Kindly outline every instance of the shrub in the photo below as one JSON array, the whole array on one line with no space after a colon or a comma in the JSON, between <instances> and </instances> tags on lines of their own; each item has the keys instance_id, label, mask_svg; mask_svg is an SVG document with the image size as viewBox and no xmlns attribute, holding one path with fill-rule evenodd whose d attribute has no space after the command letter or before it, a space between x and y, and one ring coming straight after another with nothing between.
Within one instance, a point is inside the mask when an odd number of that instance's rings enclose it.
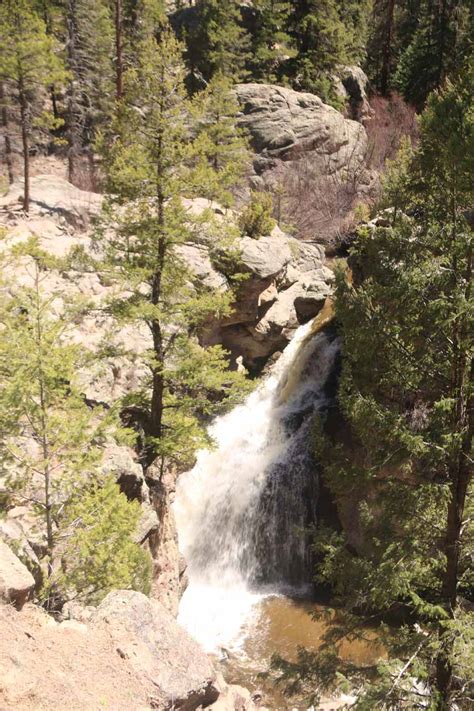
<instances>
[{"instance_id":1,"label":"shrub","mask_svg":"<svg viewBox=\"0 0 474 711\"><path fill-rule=\"evenodd\" d=\"M271 194L267 192L252 191L250 202L240 215L239 222L239 226L243 234L251 237L257 239L262 236L270 234L276 223L272 216L273 207L273 203Z\"/></svg>"},{"instance_id":2,"label":"shrub","mask_svg":"<svg viewBox=\"0 0 474 711\"><path fill-rule=\"evenodd\" d=\"M62 570L58 575L54 575L50 585L65 598L74 597L88 603L97 604L113 589L131 589L150 593L152 558L132 539L140 517L140 503L127 500L111 476L103 483L90 485L79 492L67 507L61 529L65 540L62 558Z\"/></svg>"}]
</instances>

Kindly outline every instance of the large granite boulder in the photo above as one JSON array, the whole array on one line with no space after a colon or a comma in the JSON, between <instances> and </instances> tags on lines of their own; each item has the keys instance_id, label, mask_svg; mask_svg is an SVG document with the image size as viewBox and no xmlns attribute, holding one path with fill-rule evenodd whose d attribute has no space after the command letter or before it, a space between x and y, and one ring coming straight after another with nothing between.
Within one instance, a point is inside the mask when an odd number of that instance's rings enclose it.
<instances>
[{"instance_id":1,"label":"large granite boulder","mask_svg":"<svg viewBox=\"0 0 474 711\"><path fill-rule=\"evenodd\" d=\"M115 591L108 594L91 620L96 625L103 623L107 628L122 656L129 661L136 674L152 682L155 690L155 707L161 709L180 709L188 711L207 706L216 701L219 695L216 672L207 656L198 645L176 622L160 603L134 591Z\"/></svg>"},{"instance_id":2,"label":"large granite boulder","mask_svg":"<svg viewBox=\"0 0 474 711\"><path fill-rule=\"evenodd\" d=\"M245 236L237 241L236 247L239 251L240 261L244 268L257 278L262 279L279 275L282 271L290 262L292 258L289 241L286 235L277 228L270 235L261 237L260 240Z\"/></svg>"},{"instance_id":3,"label":"large granite boulder","mask_svg":"<svg viewBox=\"0 0 474 711\"><path fill-rule=\"evenodd\" d=\"M74 186L65 179L57 175L42 174L32 177L30 183L30 214L33 218L38 215L45 216L57 216L74 227L83 229L89 226L91 215L98 213L102 204L103 196L97 193L82 190ZM12 185L8 193L0 199L0 208L9 211L22 211L23 181L19 180Z\"/></svg>"},{"instance_id":4,"label":"large granite boulder","mask_svg":"<svg viewBox=\"0 0 474 711\"><path fill-rule=\"evenodd\" d=\"M346 170L349 163L353 165L363 165L367 148L367 136L364 128L356 122L345 118L341 113L326 104L317 96L309 93L298 92L288 88L265 84L248 83L236 86L236 94L242 109L240 125L249 132L253 148L258 155L254 163L256 172L260 174L274 165L276 159L287 161L297 160L304 154L311 154L312 161L321 173L334 174Z\"/></svg>"},{"instance_id":5,"label":"large granite boulder","mask_svg":"<svg viewBox=\"0 0 474 711\"><path fill-rule=\"evenodd\" d=\"M17 607L22 607L34 589L35 581L33 577L26 567L3 541L0 540L0 599L12 603Z\"/></svg>"}]
</instances>

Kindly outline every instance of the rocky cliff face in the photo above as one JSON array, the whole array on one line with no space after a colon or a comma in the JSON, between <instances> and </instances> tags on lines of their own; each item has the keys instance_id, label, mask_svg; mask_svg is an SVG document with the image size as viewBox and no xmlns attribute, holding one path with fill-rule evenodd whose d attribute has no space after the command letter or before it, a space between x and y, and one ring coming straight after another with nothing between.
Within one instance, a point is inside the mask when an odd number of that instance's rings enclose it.
<instances>
[{"instance_id":1,"label":"rocky cliff face","mask_svg":"<svg viewBox=\"0 0 474 711\"><path fill-rule=\"evenodd\" d=\"M367 136L364 127L355 121L346 119L340 112L325 104L318 96L308 93L298 92L288 88L265 84L250 83L238 85L236 89L237 97L242 108L241 126L249 132L254 150L257 154L254 163L256 174L260 175L275 167L278 161L297 161L304 155L308 156L320 174L336 174L342 171L347 171L350 166L363 167L367 148Z\"/></svg>"},{"instance_id":2,"label":"rocky cliff face","mask_svg":"<svg viewBox=\"0 0 474 711\"><path fill-rule=\"evenodd\" d=\"M324 252L321 246L297 242L276 227L271 235L256 240L245 236L236 238L233 248L238 256L237 270L246 275L236 295L231 316L208 325L201 334L202 343L221 343L230 351L233 367L243 363L247 368L260 369L269 357L285 347L298 325L317 314L331 290L333 275L324 265ZM69 338L97 353L106 342L107 347L126 348L129 356L105 355L94 365L86 368L80 374L84 395L91 405L107 405L136 388L144 371L142 355L151 343L147 330L128 326L119 328L103 307L115 288L102 280L99 274L72 260L67 268L63 266L52 267L42 276L42 289L46 298L52 298L52 309L58 314L63 312L69 299L81 298L94 307L72 327ZM163 476L148 471L146 477L132 450L109 441L104 450L104 471L113 473L127 497L141 501L143 513L136 536L141 545L149 549L154 561L153 594L175 615L185 582L185 565L179 554L172 509L176 472L169 471ZM100 210L101 196L79 190L57 176L39 175L32 180L32 208L27 218L19 208L20 186L14 186L8 195L0 200L5 234L0 246L1 253L8 254L15 247L35 235L43 249L59 257L65 256L74 248L87 255L91 249L91 218ZM38 561L45 543L35 529L34 519L28 506L15 506L0 523L0 535L21 550L32 568L42 575ZM198 243L181 245L180 252L189 265L192 278L213 288L229 289L229 274L221 267L212 248L212 232L207 236L205 228ZM8 281L5 291L13 293L18 285L32 285L34 271L31 257L23 256L6 261L3 269ZM217 206L210 206L220 219L233 223L236 215ZM207 202L198 200L187 203L188 209L198 213L210 208Z\"/></svg>"},{"instance_id":3,"label":"rocky cliff face","mask_svg":"<svg viewBox=\"0 0 474 711\"><path fill-rule=\"evenodd\" d=\"M366 94L367 78L358 67L343 67L340 78L334 78L343 99L347 102L349 119L313 94L295 91L285 87L263 84L241 84L236 87L236 94L242 110L240 125L248 134L255 153L251 181L254 186L268 190L273 194L276 207L283 219L296 227L300 237L326 243L338 242L351 225L353 211L358 202L373 196L377 178L376 174L367 168L368 152L368 138L363 122L371 116Z\"/></svg>"},{"instance_id":4,"label":"rocky cliff face","mask_svg":"<svg viewBox=\"0 0 474 711\"><path fill-rule=\"evenodd\" d=\"M34 605L26 605L20 613L0 602L0 707L20 711L31 711L35 709L95 709L100 707L122 711L156 709L163 711L174 709L193 711L204 707L224 711L254 711L256 707L249 692L244 689L226 684L207 656L159 602L133 591L115 591L107 596L98 608L71 609L69 618L59 623Z\"/></svg>"}]
</instances>

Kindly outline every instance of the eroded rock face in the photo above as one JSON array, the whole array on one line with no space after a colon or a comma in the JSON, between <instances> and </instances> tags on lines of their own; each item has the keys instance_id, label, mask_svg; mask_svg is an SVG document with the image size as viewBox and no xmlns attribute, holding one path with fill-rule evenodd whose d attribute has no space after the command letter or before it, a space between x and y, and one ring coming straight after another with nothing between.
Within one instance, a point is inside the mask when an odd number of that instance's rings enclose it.
<instances>
[{"instance_id":1,"label":"eroded rock face","mask_svg":"<svg viewBox=\"0 0 474 711\"><path fill-rule=\"evenodd\" d=\"M18 711L32 711L38 709L65 709L89 711L105 708L115 711L170 711L174 709L193 710L205 706L223 711L253 711L255 707L247 691L238 687L228 686L214 669L207 656L159 603L132 591L118 591L109 595L98 608L70 605L69 618L59 623L35 605L27 603L20 612L0 602L0 708Z\"/></svg>"},{"instance_id":2,"label":"eroded rock face","mask_svg":"<svg viewBox=\"0 0 474 711\"><path fill-rule=\"evenodd\" d=\"M349 105L350 117L363 123L373 115L373 112L368 101L369 80L364 71L359 67L355 65L341 66L338 72L338 88L342 97L346 99Z\"/></svg>"},{"instance_id":3,"label":"eroded rock face","mask_svg":"<svg viewBox=\"0 0 474 711\"><path fill-rule=\"evenodd\" d=\"M155 698L156 708L189 711L209 705L218 699L219 691L216 686L217 676L207 656L198 645L176 622L158 601L151 600L141 593L130 591L114 591L107 596L98 608L92 619L93 624L105 623L109 632L124 658L128 660L136 674L151 681L155 689Z\"/></svg>"},{"instance_id":4,"label":"eroded rock face","mask_svg":"<svg viewBox=\"0 0 474 711\"><path fill-rule=\"evenodd\" d=\"M85 229L90 223L90 216L98 213L102 204L103 196L99 194L82 190L74 186L66 180L56 175L43 174L31 177L30 188L31 215L54 216L63 220L76 228ZM20 180L12 185L7 195L0 198L0 208L11 211L22 211L23 180Z\"/></svg>"},{"instance_id":5,"label":"eroded rock face","mask_svg":"<svg viewBox=\"0 0 474 711\"><path fill-rule=\"evenodd\" d=\"M324 266L324 249L318 244L302 243L275 227L271 234L257 240L244 236L236 238L232 247L238 262L233 268L246 277L239 288L230 314L218 322L212 320L200 334L202 344L220 343L229 350L233 367L244 367L260 371L268 359L287 345L297 327L318 312L332 288L333 273ZM71 324L67 337L73 342L103 355L78 373L81 389L89 406L106 406L140 387L147 372L142 354L152 345L147 326L125 325L118 327L106 309L101 308L119 287L101 279L101 274L75 267L73 261L67 269L52 268L42 276L42 288L45 298L49 299L53 314L62 315L70 300L85 299L95 307L80 320ZM175 475L171 472L155 477L150 470L146 476L132 449L108 440L104 448L103 471L113 475L128 498L140 501L143 509L135 539L150 551L154 565L152 593L172 613L176 616L180 597L186 585L185 563L180 555L172 510ZM77 189L58 176L42 175L33 178L31 215L25 217L19 202L20 186L15 186L0 202L0 222L8 230L0 243L0 252L7 252L36 234L42 248L60 257L67 255L70 249L79 247L87 254L91 248L90 216L100 208L101 196ZM192 284L228 291L232 274L225 273L226 259L220 261L215 242L215 225L207 231L205 219L196 241L179 246L180 257L188 264ZM44 536L28 507L16 506L0 524L0 537L22 552L39 585L41 581L40 561L45 551ZM3 289L7 297L20 286L32 286L35 272L32 257L24 256L5 261L3 273L7 277ZM206 210L218 221L226 221L235 233L236 215L205 199L182 201L190 215L201 216ZM127 354L114 354L114 348Z\"/></svg>"},{"instance_id":6,"label":"eroded rock face","mask_svg":"<svg viewBox=\"0 0 474 711\"><path fill-rule=\"evenodd\" d=\"M16 607L21 608L28 598L34 588L35 582L33 577L26 567L6 544L0 540L0 598L6 602L13 603Z\"/></svg>"},{"instance_id":7,"label":"eroded rock face","mask_svg":"<svg viewBox=\"0 0 474 711\"><path fill-rule=\"evenodd\" d=\"M279 227L275 227L271 235L262 237L257 240L246 237L236 240L236 248L239 252L241 265L238 269L248 275L238 291L231 315L220 322L214 322L211 329L204 336L204 340L211 343L221 343L231 352L233 359L242 358L245 366L250 369L260 369L268 357L283 349L291 339L297 327L317 315L324 304L326 297L332 293L334 273L324 265L324 248L318 244L301 242L285 234Z\"/></svg>"},{"instance_id":8,"label":"eroded rock face","mask_svg":"<svg viewBox=\"0 0 474 711\"><path fill-rule=\"evenodd\" d=\"M309 93L298 92L288 88L264 84L249 83L236 86L236 94L242 109L240 125L248 131L251 137L252 145L257 154L254 165L258 175L275 166L275 160L286 161L295 161L304 154L310 154L314 164L322 173L334 174L346 169L349 163L363 165L367 148L367 137L364 129L360 124L344 118L342 114L326 104L317 96Z\"/></svg>"}]
</instances>

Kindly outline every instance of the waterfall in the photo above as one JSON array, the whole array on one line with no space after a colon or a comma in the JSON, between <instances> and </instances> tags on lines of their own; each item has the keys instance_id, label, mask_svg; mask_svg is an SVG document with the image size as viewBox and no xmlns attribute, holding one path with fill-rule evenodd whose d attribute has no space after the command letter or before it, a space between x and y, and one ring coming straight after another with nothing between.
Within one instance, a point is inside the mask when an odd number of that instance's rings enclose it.
<instances>
[{"instance_id":1,"label":"waterfall","mask_svg":"<svg viewBox=\"0 0 474 711\"><path fill-rule=\"evenodd\" d=\"M216 444L215 449L199 451L194 469L179 477L174 508L181 550L188 563L189 585L181 602L179 620L208 651L216 651L221 647L237 647L259 601L266 593L282 591L287 584L298 585L308 580L307 542L303 530L314 521L314 505L317 498L317 478L314 473L310 441L311 415L325 405L324 388L338 349L338 342L321 333L315 335L310 323L299 328L294 337L270 372L242 405L214 421L209 431Z\"/></svg>"}]
</instances>

